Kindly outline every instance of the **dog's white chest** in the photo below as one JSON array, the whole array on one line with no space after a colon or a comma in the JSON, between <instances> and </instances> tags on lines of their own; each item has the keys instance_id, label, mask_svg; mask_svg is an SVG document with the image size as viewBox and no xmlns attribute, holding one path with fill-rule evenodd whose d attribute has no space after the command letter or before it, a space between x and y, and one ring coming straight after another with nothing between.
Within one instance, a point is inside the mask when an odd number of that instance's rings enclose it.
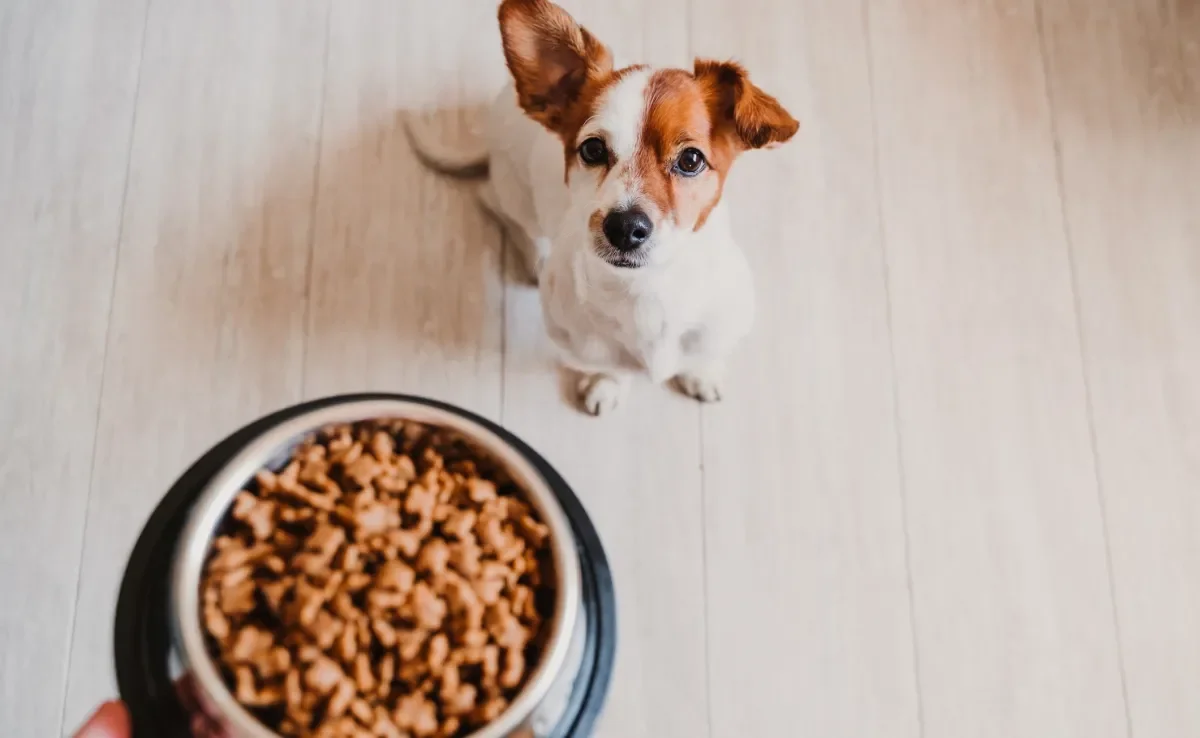
<instances>
[{"instance_id":1,"label":"dog's white chest","mask_svg":"<svg viewBox=\"0 0 1200 738\"><path fill-rule=\"evenodd\" d=\"M655 279L630 280L604 273L593 273L568 255L561 254L547 265L541 289L544 313L551 338L576 364L599 367L617 367L632 371L645 371L658 381L670 378L680 368L685 334L700 322L704 306L700 294L693 290L678 289L671 274Z\"/></svg>"}]
</instances>

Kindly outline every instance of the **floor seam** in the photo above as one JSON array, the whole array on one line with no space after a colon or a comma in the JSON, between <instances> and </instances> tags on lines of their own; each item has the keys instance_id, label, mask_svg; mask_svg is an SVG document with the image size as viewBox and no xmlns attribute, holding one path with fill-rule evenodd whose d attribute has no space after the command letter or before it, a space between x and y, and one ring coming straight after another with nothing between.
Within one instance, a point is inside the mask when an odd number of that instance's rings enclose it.
<instances>
[{"instance_id":1,"label":"floor seam","mask_svg":"<svg viewBox=\"0 0 1200 738\"><path fill-rule=\"evenodd\" d=\"M711 608L709 580L710 576L708 542L708 528L707 499L708 491L706 458L705 419L708 413L707 409L702 405L697 408L697 428L698 462L700 481L700 524L702 583L701 592L704 605L703 629L705 662L705 713L708 738L712 738L714 732L712 646L712 631L710 622ZM689 59L695 58L694 37L695 32L694 21L695 12L694 0L685 0L685 26L687 35L687 55Z\"/></svg>"},{"instance_id":2,"label":"floor seam","mask_svg":"<svg viewBox=\"0 0 1200 738\"><path fill-rule=\"evenodd\" d=\"M113 323L122 245L125 233L125 217L130 187L136 128L137 124L150 12L154 0L146 0L142 16L142 28L127 142L127 155L118 220L112 276L110 281L108 311L105 326L104 345L98 391L87 489L83 503L84 517L80 538L74 595L69 623L65 655L65 664L60 698L61 706L56 735L65 734L73 650L81 594L91 497L94 491L104 394L108 373L108 363L113 337Z\"/></svg>"},{"instance_id":3,"label":"floor seam","mask_svg":"<svg viewBox=\"0 0 1200 738\"><path fill-rule=\"evenodd\" d=\"M308 355L312 330L313 273L320 193L321 162L323 158L331 41L333 0L326 0L325 39L323 54L323 71L319 104L320 105L314 163L312 171L312 189L310 200L308 245L305 273L304 309L300 374L300 391L299 402L308 399L307 378Z\"/></svg>"},{"instance_id":4,"label":"floor seam","mask_svg":"<svg viewBox=\"0 0 1200 738\"><path fill-rule=\"evenodd\" d=\"M1108 513L1102 478L1095 421L1095 413L1089 375L1078 278L1074 254L1074 239L1069 219L1066 213L1066 193L1056 101L1050 77L1049 54L1045 31L1042 5L1039 0L1034 7L1040 59L1046 101L1049 113L1056 185L1058 193L1061 225L1064 238L1075 325L1079 350L1079 368L1084 391L1085 411L1092 465L1104 547L1107 578L1121 692L1125 715L1126 738L1132 738L1133 734L1122 633L1117 605L1116 589L1109 530Z\"/></svg>"},{"instance_id":5,"label":"floor seam","mask_svg":"<svg viewBox=\"0 0 1200 738\"><path fill-rule=\"evenodd\" d=\"M860 5L867 73L872 139L872 152L876 210L876 220L885 302L886 323L888 331L888 351L891 374L892 408L901 520L913 670L913 679L918 737L924 738L926 730L920 663L910 532L910 523L907 478L903 449L898 367L895 348L895 325L892 306L892 289L883 203L883 190L880 169L879 125L876 115L875 84L875 69L871 39L870 4L865 0Z\"/></svg>"}]
</instances>

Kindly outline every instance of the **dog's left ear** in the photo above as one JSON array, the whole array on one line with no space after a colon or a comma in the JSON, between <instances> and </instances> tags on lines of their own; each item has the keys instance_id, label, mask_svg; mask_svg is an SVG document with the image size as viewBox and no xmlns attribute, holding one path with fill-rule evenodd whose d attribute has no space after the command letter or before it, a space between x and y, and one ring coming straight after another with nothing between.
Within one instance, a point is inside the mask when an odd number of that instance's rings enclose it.
<instances>
[{"instance_id":1,"label":"dog's left ear","mask_svg":"<svg viewBox=\"0 0 1200 738\"><path fill-rule=\"evenodd\" d=\"M792 117L776 99L751 83L745 70L737 63L695 59L694 76L709 92L709 108L718 125L726 124L735 135L735 142L742 149L772 147L788 141L799 130L799 122Z\"/></svg>"},{"instance_id":2,"label":"dog's left ear","mask_svg":"<svg viewBox=\"0 0 1200 738\"><path fill-rule=\"evenodd\" d=\"M579 102L587 85L605 79L612 72L612 59L609 50L561 8L548 0L504 0L499 9L498 15L506 61L515 83L520 105L529 116L554 132L560 132L573 106Z\"/></svg>"}]
</instances>

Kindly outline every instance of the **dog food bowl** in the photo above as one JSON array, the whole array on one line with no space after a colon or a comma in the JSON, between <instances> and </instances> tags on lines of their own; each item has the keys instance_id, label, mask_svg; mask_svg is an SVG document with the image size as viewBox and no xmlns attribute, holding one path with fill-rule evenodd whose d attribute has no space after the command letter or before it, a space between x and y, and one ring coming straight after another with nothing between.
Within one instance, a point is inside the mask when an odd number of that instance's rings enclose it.
<instances>
[{"instance_id":1,"label":"dog food bowl","mask_svg":"<svg viewBox=\"0 0 1200 738\"><path fill-rule=\"evenodd\" d=\"M501 717L472 733L469 738L586 738L591 732L607 695L615 648L615 599L607 561L595 529L571 489L546 461L513 435L485 419L443 403L417 397L383 394L359 394L316 400L276 412L237 431L205 454L175 483L149 519L133 551L123 579L116 612L115 648L117 680L122 698L129 705L137 738L186 735L189 718L175 686L178 678L187 675L196 704L232 738L278 738L234 699L209 655L202 630L199 597L202 570L214 536L234 498L259 469L283 467L295 445L326 425L395 417L455 431L503 466L550 529L551 553L556 580L554 610L541 660Z\"/></svg>"}]
</instances>

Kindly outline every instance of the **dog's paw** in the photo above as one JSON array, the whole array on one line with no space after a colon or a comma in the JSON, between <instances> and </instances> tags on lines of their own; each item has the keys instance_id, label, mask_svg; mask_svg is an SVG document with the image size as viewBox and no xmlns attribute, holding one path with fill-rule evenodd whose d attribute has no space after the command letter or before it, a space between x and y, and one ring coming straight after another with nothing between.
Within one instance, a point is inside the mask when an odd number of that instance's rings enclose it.
<instances>
[{"instance_id":1,"label":"dog's paw","mask_svg":"<svg viewBox=\"0 0 1200 738\"><path fill-rule=\"evenodd\" d=\"M723 393L722 384L718 379L690 374L679 374L674 379L675 385L681 393L696 400L707 403L721 401Z\"/></svg>"},{"instance_id":2,"label":"dog's paw","mask_svg":"<svg viewBox=\"0 0 1200 738\"><path fill-rule=\"evenodd\" d=\"M624 398L628 388L628 383L610 375L601 374L583 376L579 382L578 389L580 400L584 410L594 416L610 413L618 407Z\"/></svg>"}]
</instances>

